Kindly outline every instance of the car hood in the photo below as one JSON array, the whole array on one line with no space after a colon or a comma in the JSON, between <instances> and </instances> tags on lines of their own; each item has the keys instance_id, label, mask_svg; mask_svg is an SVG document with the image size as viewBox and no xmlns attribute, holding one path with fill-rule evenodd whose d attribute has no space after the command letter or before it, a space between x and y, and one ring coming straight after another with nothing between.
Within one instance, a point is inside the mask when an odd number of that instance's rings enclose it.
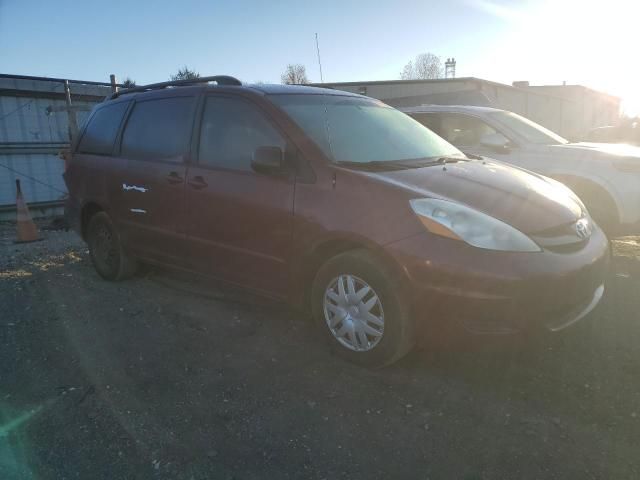
<instances>
[{"instance_id":1,"label":"car hood","mask_svg":"<svg viewBox=\"0 0 640 480\"><path fill-rule=\"evenodd\" d=\"M606 159L613 161L625 161L629 160L640 163L640 147L624 144L600 143L580 142L557 145L550 145L549 148L553 153L559 153L576 157L586 157Z\"/></svg>"},{"instance_id":2,"label":"car hood","mask_svg":"<svg viewBox=\"0 0 640 480\"><path fill-rule=\"evenodd\" d=\"M444 199L458 202L492 216L513 226L524 233L537 233L553 228L575 222L584 214L581 207L573 198L570 192L556 182L539 175L495 161L483 161L472 160L442 165L379 172L357 171L381 181L405 189L415 198L427 197Z\"/></svg>"}]
</instances>

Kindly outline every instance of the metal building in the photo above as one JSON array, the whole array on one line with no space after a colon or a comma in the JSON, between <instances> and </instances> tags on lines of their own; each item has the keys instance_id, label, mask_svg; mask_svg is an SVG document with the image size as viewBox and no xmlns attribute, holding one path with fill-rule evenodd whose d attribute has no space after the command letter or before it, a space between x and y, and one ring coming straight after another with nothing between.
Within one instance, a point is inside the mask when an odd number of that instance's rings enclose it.
<instances>
[{"instance_id":1,"label":"metal building","mask_svg":"<svg viewBox=\"0 0 640 480\"><path fill-rule=\"evenodd\" d=\"M0 219L15 219L16 179L20 179L24 196L34 216L43 213L59 212L66 189L62 176L64 164L57 154L69 145L69 119L63 79L0 74ZM77 110L77 120L80 125L85 121L93 105L103 100L112 91L109 83L68 80L72 104Z\"/></svg>"},{"instance_id":2,"label":"metal building","mask_svg":"<svg viewBox=\"0 0 640 480\"><path fill-rule=\"evenodd\" d=\"M428 104L493 106L518 113L572 140L584 139L588 131L599 126L617 124L620 111L620 98L580 86L531 86L526 82L515 82L513 86L472 77L455 78L428 80L404 80L327 83L315 85L353 92L379 99L392 106L399 107L417 106Z\"/></svg>"}]
</instances>

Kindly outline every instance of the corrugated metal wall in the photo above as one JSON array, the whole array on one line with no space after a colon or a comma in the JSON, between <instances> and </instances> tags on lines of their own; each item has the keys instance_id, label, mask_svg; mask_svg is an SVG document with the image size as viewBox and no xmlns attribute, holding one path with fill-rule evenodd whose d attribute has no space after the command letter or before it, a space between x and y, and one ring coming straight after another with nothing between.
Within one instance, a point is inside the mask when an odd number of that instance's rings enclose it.
<instances>
[{"instance_id":1,"label":"corrugated metal wall","mask_svg":"<svg viewBox=\"0 0 640 480\"><path fill-rule=\"evenodd\" d=\"M0 144L13 143L62 143L68 143L68 125L66 112L54 112L47 114L47 107L52 106L65 107L65 101L46 98L0 96ZM78 112L79 119L86 118L87 112ZM93 105L89 102L74 102L74 105Z\"/></svg>"},{"instance_id":2,"label":"corrugated metal wall","mask_svg":"<svg viewBox=\"0 0 640 480\"><path fill-rule=\"evenodd\" d=\"M66 188L62 177L63 169L63 161L55 155L49 154L0 154L0 206L15 205L16 193L15 179L20 179L23 193L28 203L45 202L50 202L63 199L66 194Z\"/></svg>"},{"instance_id":3,"label":"corrugated metal wall","mask_svg":"<svg viewBox=\"0 0 640 480\"><path fill-rule=\"evenodd\" d=\"M15 204L15 179L20 178L26 200L30 202L47 202L59 200L67 190L61 176L63 172L63 162L58 157L56 152L68 145L68 117L66 112L53 112L47 115L46 111L48 106L64 106L66 101L40 98L1 96L0 101L0 206ZM84 122L89 112L77 112L78 123ZM92 106L90 102L74 102L74 104ZM48 153L35 153L35 150L42 150Z\"/></svg>"},{"instance_id":4,"label":"corrugated metal wall","mask_svg":"<svg viewBox=\"0 0 640 480\"><path fill-rule=\"evenodd\" d=\"M28 203L56 202L62 199L67 192L62 177L64 163L58 156L58 152L68 146L69 138L68 113L60 110L66 106L64 94L64 85L61 81L2 75L0 79L0 207L14 206L16 193L15 180L20 179L25 198ZM101 85L87 85L74 81L70 86L73 106L90 108L110 93L110 87ZM78 111L76 114L79 126L86 120L89 111Z\"/></svg>"}]
</instances>

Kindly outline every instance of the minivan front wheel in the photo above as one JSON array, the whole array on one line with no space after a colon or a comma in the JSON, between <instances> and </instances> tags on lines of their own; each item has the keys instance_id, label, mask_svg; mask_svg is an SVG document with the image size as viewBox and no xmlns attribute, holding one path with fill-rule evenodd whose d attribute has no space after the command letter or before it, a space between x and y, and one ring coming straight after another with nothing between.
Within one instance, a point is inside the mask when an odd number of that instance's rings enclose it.
<instances>
[{"instance_id":1,"label":"minivan front wheel","mask_svg":"<svg viewBox=\"0 0 640 480\"><path fill-rule=\"evenodd\" d=\"M390 364L402 357L410 350L414 343L413 326L409 314L409 308L394 274L366 250L352 250L338 255L327 261L319 270L313 283L311 296L313 316L322 334L337 354L349 361L365 366L378 367Z\"/></svg>"},{"instance_id":2,"label":"minivan front wheel","mask_svg":"<svg viewBox=\"0 0 640 480\"><path fill-rule=\"evenodd\" d=\"M104 212L98 212L91 217L87 230L87 241L89 248L89 252L92 263L100 276L107 280L113 281L122 280L130 277L135 273L137 265L134 259L127 255L123 249L118 233L109 216Z\"/></svg>"}]
</instances>

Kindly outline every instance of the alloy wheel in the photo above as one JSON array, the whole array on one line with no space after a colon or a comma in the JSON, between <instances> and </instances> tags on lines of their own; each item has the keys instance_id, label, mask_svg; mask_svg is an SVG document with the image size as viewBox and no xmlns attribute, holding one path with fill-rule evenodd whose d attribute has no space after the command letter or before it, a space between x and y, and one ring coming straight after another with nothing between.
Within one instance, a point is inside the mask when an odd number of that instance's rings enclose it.
<instances>
[{"instance_id":1,"label":"alloy wheel","mask_svg":"<svg viewBox=\"0 0 640 480\"><path fill-rule=\"evenodd\" d=\"M325 291L323 305L325 321L331 333L339 343L350 350L361 352L372 350L381 340L384 332L384 311L379 297L372 287L363 280L353 275L343 274L333 279Z\"/></svg>"}]
</instances>

